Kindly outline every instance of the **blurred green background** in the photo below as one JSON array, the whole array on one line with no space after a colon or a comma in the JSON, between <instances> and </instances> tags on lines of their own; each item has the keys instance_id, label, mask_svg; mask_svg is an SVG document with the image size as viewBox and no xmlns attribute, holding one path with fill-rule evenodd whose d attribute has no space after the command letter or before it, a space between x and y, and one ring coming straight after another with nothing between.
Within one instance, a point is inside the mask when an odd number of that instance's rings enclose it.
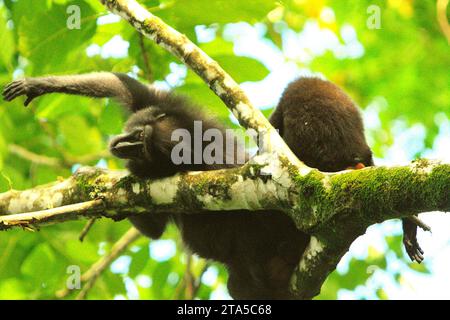
<instances>
[{"instance_id":1,"label":"blurred green background","mask_svg":"<svg viewBox=\"0 0 450 320\"><path fill-rule=\"evenodd\" d=\"M284 1L190 0L139 1L174 28L187 35L239 82L257 107L268 116L287 83L299 75L317 75L325 77L344 88L363 109L367 137L379 164L399 164L423 156L450 159L450 69L449 44L438 22L435 1L402 0L368 1L289 0ZM0 0L0 87L19 77L107 71L125 72L144 81L185 94L236 128L236 123L222 103L197 76L183 66L172 56L148 40L144 39L127 23L110 14L95 0L16 0ZM120 132L127 114L113 101L59 95L48 95L34 101L25 109L20 98L11 103L0 102L0 193L12 189L25 189L69 176L79 165L96 165L112 169L123 168L123 163L105 153L110 137ZM319 299L450 298L448 276L441 270L448 270L450 257L448 229L450 219L434 215L425 217L435 230L433 236L419 235L425 243L426 263L418 266L409 262L402 247L399 222L388 222L369 228L367 235L358 240L325 283ZM128 221L115 222L102 220L95 223L83 242L77 240L85 222L73 222L46 227L39 232L17 230L0 233L0 299L53 299L66 284L68 266L75 265L85 271L110 250L112 246L131 226ZM226 270L220 265L193 257L184 250L175 228L171 226L160 241L150 241L141 237L104 272L87 295L87 299L163 299L196 298L205 299L228 298L226 287ZM79 29L73 29L73 4L80 10ZM185 274L187 269L191 270L196 288L194 295ZM75 298L76 291L65 298Z\"/></svg>"}]
</instances>

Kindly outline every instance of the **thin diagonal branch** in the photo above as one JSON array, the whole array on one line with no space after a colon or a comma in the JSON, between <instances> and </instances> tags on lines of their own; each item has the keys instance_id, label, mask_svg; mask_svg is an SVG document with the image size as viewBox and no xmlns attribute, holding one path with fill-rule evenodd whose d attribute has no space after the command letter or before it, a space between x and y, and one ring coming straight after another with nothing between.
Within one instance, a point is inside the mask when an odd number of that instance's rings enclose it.
<instances>
[{"instance_id":1,"label":"thin diagonal branch","mask_svg":"<svg viewBox=\"0 0 450 320\"><path fill-rule=\"evenodd\" d=\"M141 53L143 60L145 70L144 70L147 80L149 83L153 82L153 77L151 67L149 60L148 54L147 54L144 42L144 38L142 34L140 32L139 34L139 42Z\"/></svg>"},{"instance_id":2,"label":"thin diagonal branch","mask_svg":"<svg viewBox=\"0 0 450 320\"><path fill-rule=\"evenodd\" d=\"M244 128L256 130L263 141L259 145L260 152L276 152L283 155L293 164L307 168L293 153L269 122L259 110L253 106L243 90L239 86L217 63L185 36L166 24L158 17L151 13L134 0L100 0L109 10L119 15L126 20L142 34L176 56L188 67L198 74L219 97L233 113Z\"/></svg>"},{"instance_id":3,"label":"thin diagonal branch","mask_svg":"<svg viewBox=\"0 0 450 320\"><path fill-rule=\"evenodd\" d=\"M10 144L9 146L8 144L8 150L9 152L29 161L33 163L43 165L55 167L65 167L63 161L57 158L40 155L32 152L18 145L14 144Z\"/></svg>"},{"instance_id":4,"label":"thin diagonal branch","mask_svg":"<svg viewBox=\"0 0 450 320\"><path fill-rule=\"evenodd\" d=\"M63 168L71 168L75 164L81 163L82 164L88 163L92 161L107 157L111 157L110 156L109 152L105 151L93 154L89 154L81 156L76 156L64 155L64 159L42 155L32 152L21 146L14 144L10 144L8 147L8 151L13 154L18 156L35 164Z\"/></svg>"},{"instance_id":5,"label":"thin diagonal branch","mask_svg":"<svg viewBox=\"0 0 450 320\"><path fill-rule=\"evenodd\" d=\"M82 275L80 280L83 283L83 287L75 299L80 300L85 299L89 291L94 285L96 281L99 277L111 264L114 260L125 252L129 246L131 244L138 239L141 235L138 230L132 227L115 243L111 249L110 253L104 256L94 264ZM56 293L57 298L63 298L70 294L72 290L67 289L63 289Z\"/></svg>"},{"instance_id":6,"label":"thin diagonal branch","mask_svg":"<svg viewBox=\"0 0 450 320\"><path fill-rule=\"evenodd\" d=\"M5 216L0 216L0 230L3 228L7 229L14 227L31 227L53 222L61 219L68 220L73 220L81 218L83 215L87 216L99 214L103 209L103 202L101 199L97 199L79 203L71 204L64 206L36 211L9 215Z\"/></svg>"}]
</instances>

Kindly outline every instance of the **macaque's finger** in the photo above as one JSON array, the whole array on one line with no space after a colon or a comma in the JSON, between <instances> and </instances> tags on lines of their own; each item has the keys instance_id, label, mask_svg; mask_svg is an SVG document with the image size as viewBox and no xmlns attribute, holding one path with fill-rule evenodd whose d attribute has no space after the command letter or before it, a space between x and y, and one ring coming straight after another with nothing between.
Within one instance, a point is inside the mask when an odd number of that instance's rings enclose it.
<instances>
[{"instance_id":1,"label":"macaque's finger","mask_svg":"<svg viewBox=\"0 0 450 320\"><path fill-rule=\"evenodd\" d=\"M423 261L423 256L421 256L417 254L415 256L415 261L419 264L421 264Z\"/></svg>"},{"instance_id":2,"label":"macaque's finger","mask_svg":"<svg viewBox=\"0 0 450 320\"><path fill-rule=\"evenodd\" d=\"M405 244L404 243L407 254L412 261L416 260L414 258L414 253L412 249L412 246L410 245Z\"/></svg>"},{"instance_id":3,"label":"macaque's finger","mask_svg":"<svg viewBox=\"0 0 450 320\"><path fill-rule=\"evenodd\" d=\"M3 92L3 96L5 101L10 101L17 97L26 93L26 90L23 82L19 80L16 80L6 86Z\"/></svg>"},{"instance_id":4,"label":"macaque's finger","mask_svg":"<svg viewBox=\"0 0 450 320\"><path fill-rule=\"evenodd\" d=\"M34 96L27 96L27 98L24 103L24 106L28 106L28 105L34 98Z\"/></svg>"},{"instance_id":5,"label":"macaque's finger","mask_svg":"<svg viewBox=\"0 0 450 320\"><path fill-rule=\"evenodd\" d=\"M10 90L16 87L21 86L22 86L24 81L22 80L24 79L18 79L20 80L15 80L11 82L7 85L6 84L5 91Z\"/></svg>"},{"instance_id":6,"label":"macaque's finger","mask_svg":"<svg viewBox=\"0 0 450 320\"><path fill-rule=\"evenodd\" d=\"M405 239L403 242L407 253L409 257L413 262L416 261L417 263L421 263L424 259L424 255L423 257L424 252L416 240Z\"/></svg>"},{"instance_id":7,"label":"macaque's finger","mask_svg":"<svg viewBox=\"0 0 450 320\"><path fill-rule=\"evenodd\" d=\"M13 81L10 85L5 88L4 94L6 101L10 101L14 99L19 96L26 94L27 92L26 84L24 79L20 79L20 80Z\"/></svg>"},{"instance_id":8,"label":"macaque's finger","mask_svg":"<svg viewBox=\"0 0 450 320\"><path fill-rule=\"evenodd\" d=\"M416 251L414 255L415 259L418 263L421 263L424 259L423 255L419 252L418 248L416 248Z\"/></svg>"},{"instance_id":9,"label":"macaque's finger","mask_svg":"<svg viewBox=\"0 0 450 320\"><path fill-rule=\"evenodd\" d=\"M424 255L423 257L424 252L420 246L417 237L417 228L418 224L416 219L410 219L409 217L402 219L403 223L403 243L406 251L411 260L420 263L424 260Z\"/></svg>"},{"instance_id":10,"label":"macaque's finger","mask_svg":"<svg viewBox=\"0 0 450 320\"><path fill-rule=\"evenodd\" d=\"M7 91L14 87L15 87L21 84L21 80L17 80L13 81L9 83L5 86L4 91Z\"/></svg>"}]
</instances>

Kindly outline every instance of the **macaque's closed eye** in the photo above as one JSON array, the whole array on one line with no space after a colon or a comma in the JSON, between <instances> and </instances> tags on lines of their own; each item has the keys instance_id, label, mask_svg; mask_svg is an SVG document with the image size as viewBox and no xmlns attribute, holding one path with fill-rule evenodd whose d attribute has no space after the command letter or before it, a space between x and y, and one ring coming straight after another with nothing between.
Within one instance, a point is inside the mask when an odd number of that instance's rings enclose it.
<instances>
[{"instance_id":1,"label":"macaque's closed eye","mask_svg":"<svg viewBox=\"0 0 450 320\"><path fill-rule=\"evenodd\" d=\"M155 118L155 121L157 121L167 116L166 115L165 113L160 113L162 114L158 114Z\"/></svg>"}]
</instances>

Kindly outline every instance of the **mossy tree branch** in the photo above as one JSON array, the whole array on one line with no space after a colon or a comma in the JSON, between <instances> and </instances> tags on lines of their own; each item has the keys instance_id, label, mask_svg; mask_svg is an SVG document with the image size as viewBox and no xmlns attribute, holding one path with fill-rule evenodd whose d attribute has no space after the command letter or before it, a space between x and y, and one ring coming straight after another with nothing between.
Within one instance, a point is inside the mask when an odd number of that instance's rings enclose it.
<instances>
[{"instance_id":1,"label":"mossy tree branch","mask_svg":"<svg viewBox=\"0 0 450 320\"><path fill-rule=\"evenodd\" d=\"M43 224L103 216L118 220L136 214L163 212L183 212L187 214L202 211L206 212L242 209L253 210L272 209L282 211L290 215L299 229L312 235L311 243L306 251L292 280L292 290L301 298L312 298L318 293L325 278L335 267L352 242L371 225L388 219L404 217L427 211L450 211L450 165L424 160L413 162L410 166L396 167L376 167L355 171L346 171L338 173L322 173L316 170L305 173L287 162L278 162L266 154L254 158L252 162L236 169L178 174L172 177L156 180L141 180L122 172L85 167L68 179L60 182L24 191L11 190L0 195L0 231L16 227L34 228ZM260 170L264 167L269 167L262 175Z\"/></svg>"}]
</instances>

